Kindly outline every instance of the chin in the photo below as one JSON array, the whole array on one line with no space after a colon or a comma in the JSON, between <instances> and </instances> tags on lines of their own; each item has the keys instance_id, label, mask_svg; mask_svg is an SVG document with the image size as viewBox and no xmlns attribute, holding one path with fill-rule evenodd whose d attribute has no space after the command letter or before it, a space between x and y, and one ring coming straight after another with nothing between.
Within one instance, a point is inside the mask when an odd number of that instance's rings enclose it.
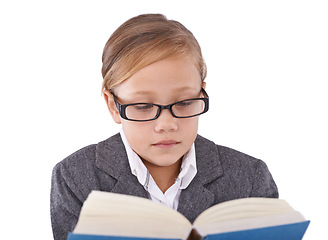
<instances>
[{"instance_id":1,"label":"chin","mask_svg":"<svg viewBox=\"0 0 328 240\"><path fill-rule=\"evenodd\" d=\"M175 156L164 156L166 157L160 156L156 156L152 155L150 159L155 159L155 161L153 160L150 161L146 159L148 158L142 158L144 162L145 161L149 164L154 165L152 166L164 167L168 167L173 165L177 163L181 157ZM173 160L176 159L178 160Z\"/></svg>"},{"instance_id":2,"label":"chin","mask_svg":"<svg viewBox=\"0 0 328 240\"><path fill-rule=\"evenodd\" d=\"M162 159L158 158L158 159L154 164L161 167L167 167L171 166L175 164L181 159L183 158L181 157L177 156L173 156L168 158L166 157Z\"/></svg>"}]
</instances>

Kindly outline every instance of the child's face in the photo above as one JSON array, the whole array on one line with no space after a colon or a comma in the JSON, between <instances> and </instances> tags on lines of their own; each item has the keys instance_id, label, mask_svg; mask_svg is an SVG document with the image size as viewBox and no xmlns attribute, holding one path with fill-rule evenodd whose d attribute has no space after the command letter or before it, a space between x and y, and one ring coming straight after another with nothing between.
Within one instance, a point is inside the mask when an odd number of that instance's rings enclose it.
<instances>
[{"instance_id":1,"label":"child's face","mask_svg":"<svg viewBox=\"0 0 328 240\"><path fill-rule=\"evenodd\" d=\"M114 121L122 124L124 132L131 147L141 158L146 163L160 167L170 166L179 161L184 154L189 150L197 135L199 117L185 118L176 118L172 116L169 110L163 110L158 118L154 120L146 122L136 122L123 119L120 117L113 100L113 96L107 91L105 98ZM168 59L156 62L141 69L120 85L115 90L115 94L120 104L143 103L153 103L163 105L167 105L182 100L193 98L201 97L201 90L202 85L199 72L189 58L180 58L178 59Z\"/></svg>"}]
</instances>

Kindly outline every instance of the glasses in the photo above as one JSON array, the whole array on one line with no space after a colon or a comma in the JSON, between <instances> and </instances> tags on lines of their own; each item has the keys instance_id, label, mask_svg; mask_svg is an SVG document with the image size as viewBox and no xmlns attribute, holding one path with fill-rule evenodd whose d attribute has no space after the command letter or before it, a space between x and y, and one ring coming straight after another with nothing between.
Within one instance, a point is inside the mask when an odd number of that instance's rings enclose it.
<instances>
[{"instance_id":1,"label":"glasses","mask_svg":"<svg viewBox=\"0 0 328 240\"><path fill-rule=\"evenodd\" d=\"M112 93L113 94L115 103L121 117L124 119L132 121L151 121L157 119L160 115L162 110L168 109L172 115L176 118L189 118L197 116L207 112L209 108L209 99L208 95L202 87L202 93L204 94L204 98L196 98L188 99L180 101L167 105L161 105L150 103L144 103L122 104L119 103L116 96Z\"/></svg>"}]
</instances>

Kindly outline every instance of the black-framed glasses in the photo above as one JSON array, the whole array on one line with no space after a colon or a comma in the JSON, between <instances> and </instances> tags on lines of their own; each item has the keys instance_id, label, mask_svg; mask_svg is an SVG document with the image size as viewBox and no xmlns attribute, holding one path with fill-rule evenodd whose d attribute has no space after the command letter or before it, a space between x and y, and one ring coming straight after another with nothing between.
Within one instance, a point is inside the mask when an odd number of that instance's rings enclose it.
<instances>
[{"instance_id":1,"label":"black-framed glasses","mask_svg":"<svg viewBox=\"0 0 328 240\"><path fill-rule=\"evenodd\" d=\"M189 118L197 116L207 112L209 108L209 99L208 95L203 88L201 90L204 95L204 98L193 98L180 101L167 105L161 105L150 103L142 103L124 104L120 104L117 99L117 97L113 93L115 103L121 117L124 119L132 121L151 121L157 119L160 115L162 110L168 109L172 115L176 118Z\"/></svg>"}]
</instances>

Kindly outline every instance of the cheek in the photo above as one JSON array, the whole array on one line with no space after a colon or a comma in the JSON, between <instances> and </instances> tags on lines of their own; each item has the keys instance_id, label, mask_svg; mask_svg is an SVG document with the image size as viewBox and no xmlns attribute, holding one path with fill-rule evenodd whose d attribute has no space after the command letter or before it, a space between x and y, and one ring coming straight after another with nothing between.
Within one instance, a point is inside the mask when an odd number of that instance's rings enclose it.
<instances>
[{"instance_id":1,"label":"cheek","mask_svg":"<svg viewBox=\"0 0 328 240\"><path fill-rule=\"evenodd\" d=\"M182 131L198 132L198 127L199 117L194 117L192 118L180 119L179 125L179 129Z\"/></svg>"},{"instance_id":2,"label":"cheek","mask_svg":"<svg viewBox=\"0 0 328 240\"><path fill-rule=\"evenodd\" d=\"M179 130L180 128L181 135L183 135L185 141L186 141L190 144L192 144L194 141L197 135L198 129L198 117L193 117L195 118L186 119L182 119Z\"/></svg>"},{"instance_id":3,"label":"cheek","mask_svg":"<svg viewBox=\"0 0 328 240\"><path fill-rule=\"evenodd\" d=\"M148 124L140 122L133 122L125 120L123 120L122 123L122 127L128 141L130 145L133 149L139 148L140 146L144 146L145 141L150 138L150 134L152 133L152 129L149 125L149 122Z\"/></svg>"}]
</instances>

